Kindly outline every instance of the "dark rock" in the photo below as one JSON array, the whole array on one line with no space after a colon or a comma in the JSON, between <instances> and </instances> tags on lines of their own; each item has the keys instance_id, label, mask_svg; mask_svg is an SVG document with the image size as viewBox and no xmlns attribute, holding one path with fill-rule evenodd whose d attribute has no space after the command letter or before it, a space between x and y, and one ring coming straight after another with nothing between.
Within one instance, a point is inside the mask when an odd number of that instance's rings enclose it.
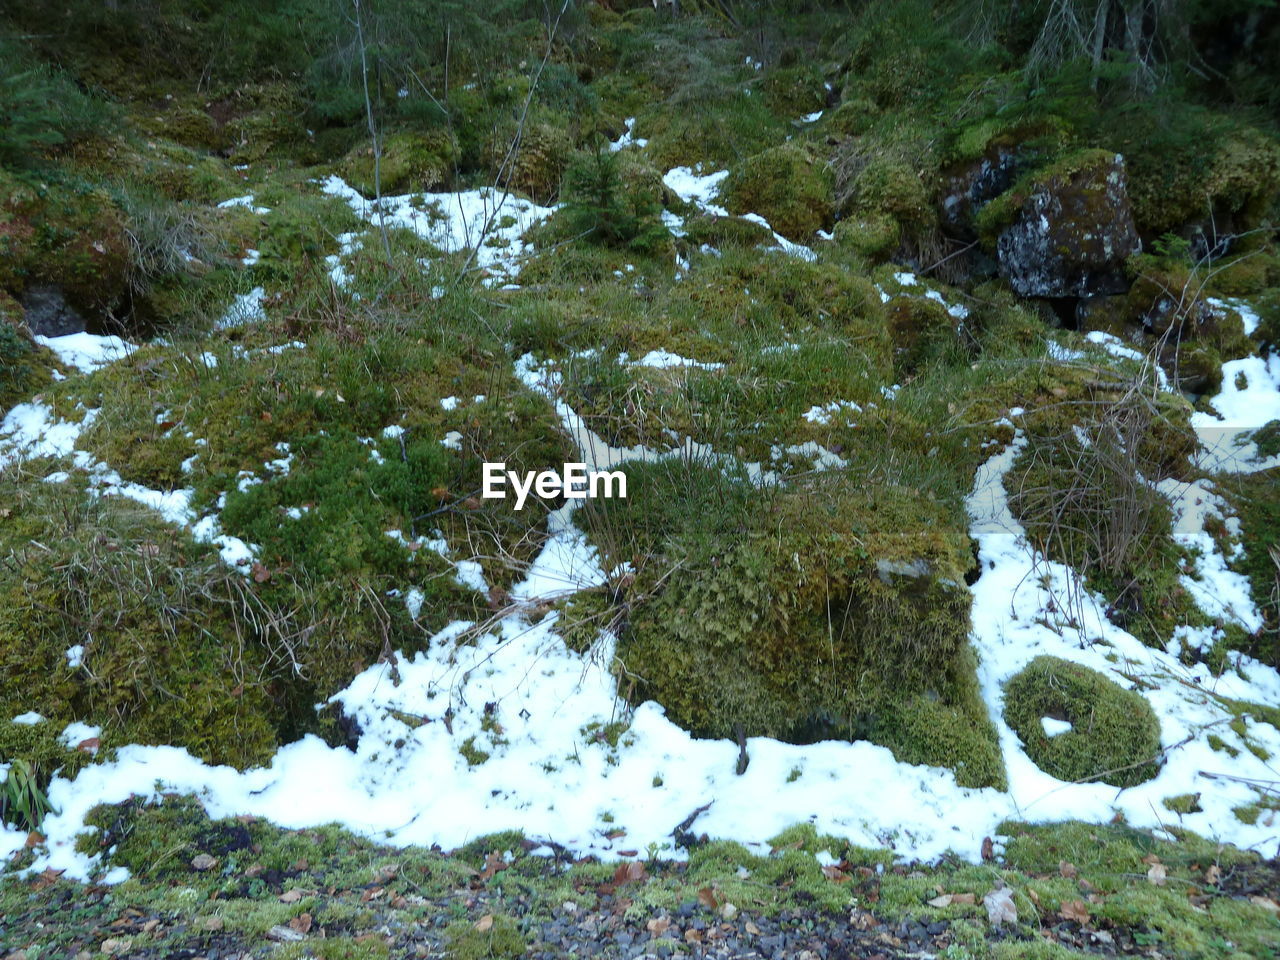
<instances>
[{"instance_id":1,"label":"dark rock","mask_svg":"<svg viewBox=\"0 0 1280 960\"><path fill-rule=\"evenodd\" d=\"M55 337L84 332L86 328L86 322L66 300L62 290L55 286L36 286L27 290L23 298L24 320L31 333L36 336Z\"/></svg>"},{"instance_id":2,"label":"dark rock","mask_svg":"<svg viewBox=\"0 0 1280 960\"><path fill-rule=\"evenodd\" d=\"M1057 167L1036 184L1021 206L1013 223L999 234L996 247L1001 273L1019 295L1040 297L1088 297L1126 292L1129 284L1123 270L1126 258L1142 250L1127 193L1122 156L1096 151L1077 162Z\"/></svg>"},{"instance_id":3,"label":"dark rock","mask_svg":"<svg viewBox=\"0 0 1280 960\"><path fill-rule=\"evenodd\" d=\"M974 240L977 236L973 218L985 204L1011 187L1018 173L1019 165L1015 152L1001 146L994 154L973 162L951 173L944 183L939 213L942 226L948 234L964 240Z\"/></svg>"},{"instance_id":4,"label":"dark rock","mask_svg":"<svg viewBox=\"0 0 1280 960\"><path fill-rule=\"evenodd\" d=\"M1082 332L1101 331L1125 338L1139 326L1131 320L1128 298L1124 296L1102 295L1082 298L1078 301L1075 308L1076 329Z\"/></svg>"}]
</instances>

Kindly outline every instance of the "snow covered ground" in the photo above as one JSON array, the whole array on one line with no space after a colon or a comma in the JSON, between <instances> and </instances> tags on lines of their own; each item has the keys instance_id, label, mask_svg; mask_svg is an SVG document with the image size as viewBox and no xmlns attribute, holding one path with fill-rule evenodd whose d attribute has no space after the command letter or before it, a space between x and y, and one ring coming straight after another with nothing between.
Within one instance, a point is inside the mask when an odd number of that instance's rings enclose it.
<instances>
[{"instance_id":1,"label":"snow covered ground","mask_svg":"<svg viewBox=\"0 0 1280 960\"><path fill-rule=\"evenodd\" d=\"M1181 643L1209 644L1212 630L1182 630L1166 651L1151 649L1105 619L1103 598L1085 595L1072 624L1058 602L1076 583L1072 571L1035 553L1010 511L1003 480L1023 442L1020 436L980 467L967 503L982 572L973 589L973 644L980 658L979 680L1008 765L1009 791L961 789L949 770L898 763L887 749L861 741L791 745L761 738L749 741L750 766L736 775L737 744L691 738L651 702L626 711L608 667L614 638L605 632L587 656L569 652L553 630L556 613L531 622L539 602L604 582L597 553L570 521L576 500L550 516L548 540L512 594L514 609L486 629L459 621L442 630L423 653L370 667L334 698L363 730L355 752L309 737L279 749L270 766L244 772L208 765L173 747L126 746L113 762L89 766L73 781L55 778L48 795L57 811L43 823L49 845L31 869L57 868L82 879L95 874L97 862L73 849L90 807L163 790L197 793L214 816L254 813L294 828L335 822L394 843L457 845L477 835L509 827L600 857L668 843L674 826L707 802L696 829L761 847L782 828L804 821L865 846L891 846L905 857L933 858L949 850L974 860L1002 819L1110 818L1119 811L1132 823L1160 829L1176 817L1160 804L1164 797L1199 792L1202 811L1178 817L1181 825L1220 840L1275 853L1275 827L1239 822L1230 810L1257 799L1247 780L1276 780L1274 767L1247 749L1216 696L1280 703L1280 672L1240 656L1222 677L1179 663ZM1002 718L1002 684L1035 656L1047 653L1100 670L1127 687L1138 678L1161 723L1166 760L1157 778L1132 789L1062 783L1037 769ZM98 495L127 495L221 546L228 563L244 565L254 549L220 533L216 515L194 516L188 491L150 491L129 483L73 445L95 414L85 410L80 422L63 421L48 407L33 401L12 409L0 425L0 467L32 455L72 456ZM385 198L387 221L416 230L444 251L468 247L488 224L505 245L482 245L476 261L499 278L514 276L524 230L552 210L478 191L419 200ZM1178 506L1180 536L1191 538L1203 551L1187 582L1206 610L1249 626L1259 619L1239 576L1231 572L1202 525L1220 507L1210 484L1164 489ZM1280 411L1280 358L1235 361L1212 405L1232 428L1257 427ZM596 469L673 453L610 448L555 394L556 374L525 357L517 363L517 376L551 396L584 461ZM49 346L86 374L133 349L127 343L80 337ZM668 173L670 189L710 213L721 174ZM354 191L333 177L324 186L374 223L379 215ZM666 351L654 351L635 363L654 367L712 367ZM1252 743L1280 756L1280 733L1266 724L1249 724ZM615 748L591 735L591 731L622 718L629 724ZM257 290L236 303L239 323L258 315L263 294ZM858 413L856 405L833 402L809 411L813 419ZM27 834L7 828L0 832L0 858L24 845ZM1205 742L1209 731L1240 752L1229 764ZM470 767L458 749L469 737L490 759ZM903 273L890 296L916 295L917 278ZM80 724L62 733L82 739L93 730ZM754 463L754 477L767 482L768 470ZM943 303L959 321L964 308ZM287 469L287 450L273 469ZM427 719L412 727L406 714ZM455 645L465 632L475 643Z\"/></svg>"}]
</instances>

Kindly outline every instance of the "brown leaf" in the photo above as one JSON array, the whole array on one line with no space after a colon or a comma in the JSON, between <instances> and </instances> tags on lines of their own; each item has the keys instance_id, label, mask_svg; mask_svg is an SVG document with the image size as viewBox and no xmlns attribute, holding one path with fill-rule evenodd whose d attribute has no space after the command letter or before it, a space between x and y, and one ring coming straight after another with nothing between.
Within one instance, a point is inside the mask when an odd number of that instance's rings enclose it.
<instances>
[{"instance_id":1,"label":"brown leaf","mask_svg":"<svg viewBox=\"0 0 1280 960\"><path fill-rule=\"evenodd\" d=\"M1063 901L1060 905L1060 916L1065 920L1074 921L1082 925L1089 923L1090 915L1087 906L1082 900Z\"/></svg>"},{"instance_id":2,"label":"brown leaf","mask_svg":"<svg viewBox=\"0 0 1280 960\"><path fill-rule=\"evenodd\" d=\"M486 932L492 928L494 924L494 918L492 914L485 914L474 925L475 930L482 933Z\"/></svg>"},{"instance_id":3,"label":"brown leaf","mask_svg":"<svg viewBox=\"0 0 1280 960\"><path fill-rule=\"evenodd\" d=\"M299 889L294 888L283 893L278 897L279 901L283 903L295 903L301 900L303 895Z\"/></svg>"},{"instance_id":4,"label":"brown leaf","mask_svg":"<svg viewBox=\"0 0 1280 960\"><path fill-rule=\"evenodd\" d=\"M614 878L615 885L620 886L630 882L635 882L645 879L647 872L643 863L638 860L619 864L615 871Z\"/></svg>"},{"instance_id":5,"label":"brown leaf","mask_svg":"<svg viewBox=\"0 0 1280 960\"><path fill-rule=\"evenodd\" d=\"M927 901L928 905L938 908L948 907L952 902L952 895L948 894L943 894Z\"/></svg>"},{"instance_id":6,"label":"brown leaf","mask_svg":"<svg viewBox=\"0 0 1280 960\"><path fill-rule=\"evenodd\" d=\"M670 918L666 916L656 918L652 918L647 921L646 928L652 937L662 937L670 926L671 922Z\"/></svg>"},{"instance_id":7,"label":"brown leaf","mask_svg":"<svg viewBox=\"0 0 1280 960\"><path fill-rule=\"evenodd\" d=\"M390 906L395 909L403 909L407 907L408 901L406 897L402 895L396 895L390 902Z\"/></svg>"},{"instance_id":8,"label":"brown leaf","mask_svg":"<svg viewBox=\"0 0 1280 960\"><path fill-rule=\"evenodd\" d=\"M1150 883L1157 886L1163 886L1166 884L1167 870L1165 866L1158 862L1151 864L1147 873L1147 877Z\"/></svg>"},{"instance_id":9,"label":"brown leaf","mask_svg":"<svg viewBox=\"0 0 1280 960\"><path fill-rule=\"evenodd\" d=\"M709 887L704 887L697 892L697 900L704 906L711 910L715 910L720 906L720 901L715 891Z\"/></svg>"},{"instance_id":10,"label":"brown leaf","mask_svg":"<svg viewBox=\"0 0 1280 960\"><path fill-rule=\"evenodd\" d=\"M981 846L981 859L984 861L990 861L994 859L994 846L992 838L988 836L983 838Z\"/></svg>"},{"instance_id":11,"label":"brown leaf","mask_svg":"<svg viewBox=\"0 0 1280 960\"><path fill-rule=\"evenodd\" d=\"M210 916L203 919L202 925L205 930L214 932L223 930L224 924L223 918L218 916Z\"/></svg>"},{"instance_id":12,"label":"brown leaf","mask_svg":"<svg viewBox=\"0 0 1280 960\"><path fill-rule=\"evenodd\" d=\"M398 874L400 868L399 864L393 863L382 865L377 869L375 878L378 883L384 884L395 878Z\"/></svg>"},{"instance_id":13,"label":"brown leaf","mask_svg":"<svg viewBox=\"0 0 1280 960\"><path fill-rule=\"evenodd\" d=\"M292 929L303 934L309 933L313 923L312 915L307 912L293 918L288 922L288 926Z\"/></svg>"},{"instance_id":14,"label":"brown leaf","mask_svg":"<svg viewBox=\"0 0 1280 960\"><path fill-rule=\"evenodd\" d=\"M1026 892L1033 903L1038 909L1041 905L1040 898L1036 890L1032 888L1028 887Z\"/></svg>"},{"instance_id":15,"label":"brown leaf","mask_svg":"<svg viewBox=\"0 0 1280 960\"><path fill-rule=\"evenodd\" d=\"M1217 886L1220 881L1221 875L1221 870L1217 864L1213 864L1208 867L1205 872L1205 879L1206 883Z\"/></svg>"},{"instance_id":16,"label":"brown leaf","mask_svg":"<svg viewBox=\"0 0 1280 960\"><path fill-rule=\"evenodd\" d=\"M1271 898L1259 895L1249 895L1249 902L1255 905L1276 913L1280 913L1280 903Z\"/></svg>"},{"instance_id":17,"label":"brown leaf","mask_svg":"<svg viewBox=\"0 0 1280 960\"><path fill-rule=\"evenodd\" d=\"M1061 877L1066 878L1073 878L1077 876L1077 869L1074 865L1064 860L1059 862L1059 872Z\"/></svg>"},{"instance_id":18,"label":"brown leaf","mask_svg":"<svg viewBox=\"0 0 1280 960\"><path fill-rule=\"evenodd\" d=\"M825 865L821 868L825 877L830 880L837 882L848 882L851 877L836 865Z\"/></svg>"},{"instance_id":19,"label":"brown leaf","mask_svg":"<svg viewBox=\"0 0 1280 960\"><path fill-rule=\"evenodd\" d=\"M759 927L751 921L749 920L744 923L744 929L747 934L754 936L758 936L761 932Z\"/></svg>"},{"instance_id":20,"label":"brown leaf","mask_svg":"<svg viewBox=\"0 0 1280 960\"><path fill-rule=\"evenodd\" d=\"M76 747L78 750L89 753L93 753L97 751L100 745L100 739L97 737L90 737L79 742Z\"/></svg>"},{"instance_id":21,"label":"brown leaf","mask_svg":"<svg viewBox=\"0 0 1280 960\"><path fill-rule=\"evenodd\" d=\"M269 581L272 575L269 569L265 567L260 561L254 561L251 568L253 580L257 583L263 583Z\"/></svg>"},{"instance_id":22,"label":"brown leaf","mask_svg":"<svg viewBox=\"0 0 1280 960\"><path fill-rule=\"evenodd\" d=\"M1158 864L1161 862L1159 856L1153 853L1151 853L1143 857L1141 862L1150 865Z\"/></svg>"},{"instance_id":23,"label":"brown leaf","mask_svg":"<svg viewBox=\"0 0 1280 960\"><path fill-rule=\"evenodd\" d=\"M605 839L614 840L626 836L626 829L614 828L604 834Z\"/></svg>"},{"instance_id":24,"label":"brown leaf","mask_svg":"<svg viewBox=\"0 0 1280 960\"><path fill-rule=\"evenodd\" d=\"M691 927L685 930L684 935L685 941L689 943L698 943L702 942L702 933L698 930Z\"/></svg>"},{"instance_id":25,"label":"brown leaf","mask_svg":"<svg viewBox=\"0 0 1280 960\"><path fill-rule=\"evenodd\" d=\"M361 902L369 902L381 898L385 891L383 887L379 886L375 886L364 890L361 896Z\"/></svg>"},{"instance_id":26,"label":"brown leaf","mask_svg":"<svg viewBox=\"0 0 1280 960\"><path fill-rule=\"evenodd\" d=\"M37 831L29 831L24 845L26 849L31 849L44 843L46 838Z\"/></svg>"},{"instance_id":27,"label":"brown leaf","mask_svg":"<svg viewBox=\"0 0 1280 960\"><path fill-rule=\"evenodd\" d=\"M976 895L972 893L959 893L950 895L952 904L972 905L976 904Z\"/></svg>"}]
</instances>

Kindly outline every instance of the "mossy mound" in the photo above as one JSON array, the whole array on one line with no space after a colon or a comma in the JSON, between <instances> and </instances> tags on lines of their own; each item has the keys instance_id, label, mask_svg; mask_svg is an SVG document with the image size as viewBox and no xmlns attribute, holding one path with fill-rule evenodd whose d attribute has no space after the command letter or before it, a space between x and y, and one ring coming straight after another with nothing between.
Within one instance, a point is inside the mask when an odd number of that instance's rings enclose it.
<instances>
[{"instance_id":1,"label":"mossy mound","mask_svg":"<svg viewBox=\"0 0 1280 960\"><path fill-rule=\"evenodd\" d=\"M1045 772L1067 782L1099 780L1120 787L1134 786L1153 778L1159 771L1160 725L1150 706L1140 694L1126 690L1096 670L1042 654L1006 683L1004 718L1023 741L1029 757ZM1070 730L1049 737L1041 720L1046 717L1072 724Z\"/></svg>"},{"instance_id":2,"label":"mossy mound","mask_svg":"<svg viewBox=\"0 0 1280 960\"><path fill-rule=\"evenodd\" d=\"M827 164L799 145L785 144L764 151L749 158L732 168L721 189L721 196L727 208L735 214L757 213L764 217L777 232L794 241L809 240L817 230L829 227L833 219L833 176Z\"/></svg>"},{"instance_id":3,"label":"mossy mound","mask_svg":"<svg viewBox=\"0 0 1280 960\"><path fill-rule=\"evenodd\" d=\"M380 145L381 154L377 171L383 195L436 190L451 182L459 155L455 141L446 130L423 132L398 132L387 135ZM339 168L340 173L349 184L368 197L375 196L375 160L371 145L364 143L353 149L344 159Z\"/></svg>"},{"instance_id":4,"label":"mossy mound","mask_svg":"<svg viewBox=\"0 0 1280 960\"><path fill-rule=\"evenodd\" d=\"M21 310L10 300L13 309L7 311L4 304L5 296L0 292L0 419L15 404L31 398L40 388L51 380L48 370L49 365L43 362L40 356L40 348L13 323L7 317L21 318Z\"/></svg>"},{"instance_id":5,"label":"mossy mound","mask_svg":"<svg viewBox=\"0 0 1280 960\"><path fill-rule=\"evenodd\" d=\"M768 493L711 465L668 461L629 468L629 500L591 502L582 521L614 565L625 558L636 565L627 622L616 653L620 689L633 703L653 698L674 722L701 737L764 736L800 743L829 739L867 739L888 746L905 761L950 767L964 786L1004 786L1004 771L997 744L976 689L967 639L970 596L962 580L971 560L963 524L938 504L902 487L862 487L841 476L824 477Z\"/></svg>"}]
</instances>

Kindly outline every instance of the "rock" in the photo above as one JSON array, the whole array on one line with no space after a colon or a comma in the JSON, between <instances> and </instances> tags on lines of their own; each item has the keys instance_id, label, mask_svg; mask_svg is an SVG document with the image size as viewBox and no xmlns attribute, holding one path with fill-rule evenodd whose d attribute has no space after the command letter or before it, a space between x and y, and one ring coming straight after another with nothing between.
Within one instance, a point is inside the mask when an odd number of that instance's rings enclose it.
<instances>
[{"instance_id":1,"label":"rock","mask_svg":"<svg viewBox=\"0 0 1280 960\"><path fill-rule=\"evenodd\" d=\"M56 286L36 286L27 290L23 298L24 320L32 334L38 336L57 337L86 331L86 321L66 300L62 290Z\"/></svg>"},{"instance_id":2,"label":"rock","mask_svg":"<svg viewBox=\"0 0 1280 960\"><path fill-rule=\"evenodd\" d=\"M298 942L305 939L305 935L287 926L281 925L276 925L266 932L267 939L277 942L285 943L292 942Z\"/></svg>"},{"instance_id":3,"label":"rock","mask_svg":"<svg viewBox=\"0 0 1280 960\"><path fill-rule=\"evenodd\" d=\"M204 853L195 856L191 862L191 867L198 871L207 871L212 869L216 866L218 861L213 857Z\"/></svg>"},{"instance_id":4,"label":"rock","mask_svg":"<svg viewBox=\"0 0 1280 960\"><path fill-rule=\"evenodd\" d=\"M1103 331L1127 340L1132 332L1140 331L1140 324L1134 323L1127 296L1101 295L1081 298L1075 307L1076 327L1081 332Z\"/></svg>"},{"instance_id":5,"label":"rock","mask_svg":"<svg viewBox=\"0 0 1280 960\"><path fill-rule=\"evenodd\" d=\"M1020 205L1012 223L999 233L996 245L1000 272L1019 295L1041 297L1085 297L1126 292L1129 285L1123 270L1125 259L1142 249L1127 194L1123 157L1102 151L1089 151L1058 164L1037 181Z\"/></svg>"},{"instance_id":6,"label":"rock","mask_svg":"<svg viewBox=\"0 0 1280 960\"><path fill-rule=\"evenodd\" d=\"M951 173L944 183L940 208L940 223L948 233L960 239L973 240L977 235L973 220L978 211L990 201L1010 188L1017 176L1019 165L1014 151L1000 146L992 155L985 156Z\"/></svg>"}]
</instances>

